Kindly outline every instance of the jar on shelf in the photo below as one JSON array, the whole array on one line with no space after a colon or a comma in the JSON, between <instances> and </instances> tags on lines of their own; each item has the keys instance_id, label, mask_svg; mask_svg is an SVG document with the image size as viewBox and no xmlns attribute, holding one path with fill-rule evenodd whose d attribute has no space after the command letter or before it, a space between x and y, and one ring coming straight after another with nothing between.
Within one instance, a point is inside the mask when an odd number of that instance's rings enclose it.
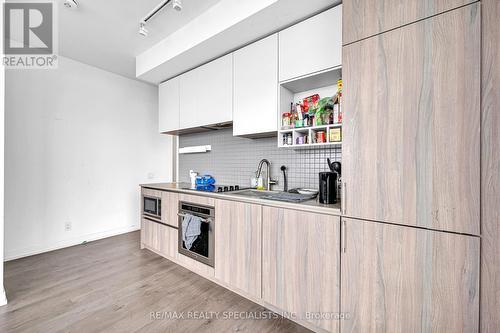
<instances>
[{"instance_id":1,"label":"jar on shelf","mask_svg":"<svg viewBox=\"0 0 500 333\"><path fill-rule=\"evenodd\" d=\"M282 129L289 129L291 126L291 114L287 112L286 112L282 114Z\"/></svg>"}]
</instances>

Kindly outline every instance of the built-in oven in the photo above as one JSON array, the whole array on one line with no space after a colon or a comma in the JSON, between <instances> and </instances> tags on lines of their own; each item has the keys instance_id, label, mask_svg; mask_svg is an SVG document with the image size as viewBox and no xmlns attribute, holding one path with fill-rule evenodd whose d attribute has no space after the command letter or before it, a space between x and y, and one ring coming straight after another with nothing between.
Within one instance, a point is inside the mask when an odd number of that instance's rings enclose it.
<instances>
[{"instance_id":1,"label":"built-in oven","mask_svg":"<svg viewBox=\"0 0 500 333\"><path fill-rule=\"evenodd\" d=\"M215 263L214 256L215 209L212 207L180 201L179 204L178 218L179 216L178 241L178 252L202 263L214 267ZM187 232L192 236L192 230L193 225L189 226L189 223L193 223L191 216L198 218L194 226L197 234L199 225L199 234L196 236L194 241L190 240L186 243L184 240Z\"/></svg>"},{"instance_id":2,"label":"built-in oven","mask_svg":"<svg viewBox=\"0 0 500 333\"><path fill-rule=\"evenodd\" d=\"M143 195L143 204L142 211L143 215L159 219L161 219L161 198L147 195Z\"/></svg>"}]
</instances>

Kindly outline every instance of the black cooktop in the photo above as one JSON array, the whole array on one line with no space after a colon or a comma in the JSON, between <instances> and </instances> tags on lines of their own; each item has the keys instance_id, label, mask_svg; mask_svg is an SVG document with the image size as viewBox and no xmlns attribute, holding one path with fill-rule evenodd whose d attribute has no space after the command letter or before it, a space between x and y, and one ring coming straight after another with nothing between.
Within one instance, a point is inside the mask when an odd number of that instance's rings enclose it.
<instances>
[{"instance_id":1,"label":"black cooktop","mask_svg":"<svg viewBox=\"0 0 500 333\"><path fill-rule=\"evenodd\" d=\"M196 191L209 192L215 192L220 193L236 191L244 189L238 185L221 185L215 184L213 185L198 185L194 188L190 187L188 188L184 188L184 189Z\"/></svg>"}]
</instances>

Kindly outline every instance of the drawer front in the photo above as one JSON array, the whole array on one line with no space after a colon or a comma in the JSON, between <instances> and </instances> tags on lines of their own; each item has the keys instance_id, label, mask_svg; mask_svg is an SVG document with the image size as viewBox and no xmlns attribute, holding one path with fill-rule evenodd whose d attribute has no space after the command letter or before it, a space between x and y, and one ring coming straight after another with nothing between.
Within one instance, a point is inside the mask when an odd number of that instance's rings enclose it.
<instances>
[{"instance_id":1,"label":"drawer front","mask_svg":"<svg viewBox=\"0 0 500 333\"><path fill-rule=\"evenodd\" d=\"M141 228L141 241L144 246L167 258L176 259L177 255L178 240L177 229L154 221L143 218Z\"/></svg>"},{"instance_id":2,"label":"drawer front","mask_svg":"<svg viewBox=\"0 0 500 333\"><path fill-rule=\"evenodd\" d=\"M185 202L188 203L198 204L213 207L215 203L214 199L209 197L192 195L184 194L180 194L179 197L179 201Z\"/></svg>"}]
</instances>

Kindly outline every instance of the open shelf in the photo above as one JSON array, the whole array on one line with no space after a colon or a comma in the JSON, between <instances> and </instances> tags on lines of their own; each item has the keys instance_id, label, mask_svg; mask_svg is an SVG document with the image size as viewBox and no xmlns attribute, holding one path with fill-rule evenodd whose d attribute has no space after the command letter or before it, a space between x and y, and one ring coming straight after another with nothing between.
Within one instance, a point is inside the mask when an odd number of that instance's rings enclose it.
<instances>
[{"instance_id":1,"label":"open shelf","mask_svg":"<svg viewBox=\"0 0 500 333\"><path fill-rule=\"evenodd\" d=\"M342 67L335 67L329 69L296 78L280 82L280 85L288 90L293 93L297 93L311 90L329 86L336 85L338 80L342 77Z\"/></svg>"},{"instance_id":2,"label":"open shelf","mask_svg":"<svg viewBox=\"0 0 500 333\"><path fill-rule=\"evenodd\" d=\"M317 126L297 128L292 129L280 130L279 131L278 139L280 148L305 148L333 146L340 146L342 142L338 141L330 141L330 131L334 128L341 128L343 124L339 123L340 124L333 124ZM315 137L316 133L321 131L325 132L325 138L326 142L321 142L319 143L315 142ZM284 138L287 134L292 136L292 144L284 144ZM307 137L307 144L305 138L303 143L299 145L298 140L301 137Z\"/></svg>"},{"instance_id":3,"label":"open shelf","mask_svg":"<svg viewBox=\"0 0 500 333\"><path fill-rule=\"evenodd\" d=\"M330 142L330 131L335 128L342 128L342 123L328 124L315 126L292 128L282 128L282 114L290 111L290 105L299 101L311 95L318 94L320 98L334 96L337 92L337 81L341 79L342 71L342 67L335 67L293 79L280 82L279 91L279 105L278 128L281 128L278 132L278 147L283 148L291 148L295 149L314 148L333 146L341 146L342 142ZM317 132L324 132L326 142L321 142L317 143L315 139ZM286 139L291 135L291 144L286 144Z\"/></svg>"},{"instance_id":4,"label":"open shelf","mask_svg":"<svg viewBox=\"0 0 500 333\"><path fill-rule=\"evenodd\" d=\"M313 144L293 145L288 145L282 146L279 148L298 149L305 149L324 148L341 146L342 144L342 142L336 142L334 143L319 143Z\"/></svg>"}]
</instances>

